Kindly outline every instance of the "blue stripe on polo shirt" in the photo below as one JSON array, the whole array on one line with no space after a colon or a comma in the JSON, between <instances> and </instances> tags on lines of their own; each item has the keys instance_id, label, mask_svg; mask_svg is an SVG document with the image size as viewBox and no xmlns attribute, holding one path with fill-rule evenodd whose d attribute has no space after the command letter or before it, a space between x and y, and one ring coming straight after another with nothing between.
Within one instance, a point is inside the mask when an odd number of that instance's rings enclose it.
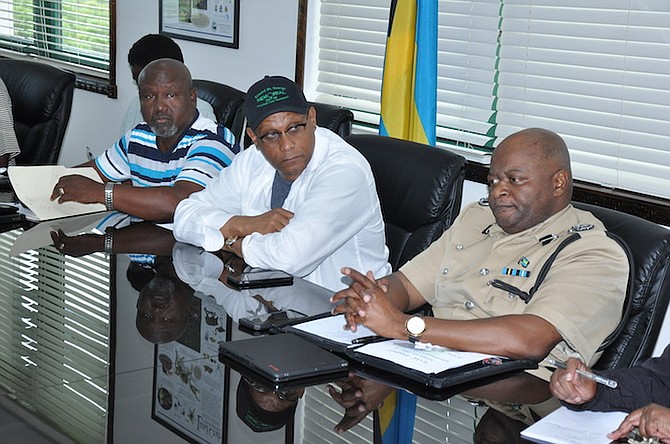
<instances>
[{"instance_id":1,"label":"blue stripe on polo shirt","mask_svg":"<svg viewBox=\"0 0 670 444\"><path fill-rule=\"evenodd\" d=\"M192 162L199 162L203 164L208 165L215 169L216 171L220 171L224 168L229 165L231 161L227 159L226 163L222 163L219 159L209 156L203 155L188 159Z\"/></svg>"},{"instance_id":2,"label":"blue stripe on polo shirt","mask_svg":"<svg viewBox=\"0 0 670 444\"><path fill-rule=\"evenodd\" d=\"M229 165L233 161L227 154L220 152L222 151L211 146L201 145L191 151L188 159L206 158L214 161L222 167ZM225 159L218 159L223 154L225 157Z\"/></svg>"},{"instance_id":3,"label":"blue stripe on polo shirt","mask_svg":"<svg viewBox=\"0 0 670 444\"><path fill-rule=\"evenodd\" d=\"M142 179L154 182L170 180L172 180L177 177L182 168L181 167L158 170L158 171L149 167L144 167L136 164L131 166L131 174L136 177L142 178Z\"/></svg>"}]
</instances>

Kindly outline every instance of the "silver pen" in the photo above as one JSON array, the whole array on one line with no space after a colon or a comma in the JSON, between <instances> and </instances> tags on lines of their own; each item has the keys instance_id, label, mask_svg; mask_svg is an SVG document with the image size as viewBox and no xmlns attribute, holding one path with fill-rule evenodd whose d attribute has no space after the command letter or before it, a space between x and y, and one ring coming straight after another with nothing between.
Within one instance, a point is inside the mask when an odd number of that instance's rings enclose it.
<instances>
[{"instance_id":1,"label":"silver pen","mask_svg":"<svg viewBox=\"0 0 670 444\"><path fill-rule=\"evenodd\" d=\"M596 382L607 386L611 388L618 388L618 382L613 380L581 369L577 369L576 372L582 376L592 380ZM566 364L562 362L553 359L547 358L544 360L551 365L562 369L566 369Z\"/></svg>"}]
</instances>

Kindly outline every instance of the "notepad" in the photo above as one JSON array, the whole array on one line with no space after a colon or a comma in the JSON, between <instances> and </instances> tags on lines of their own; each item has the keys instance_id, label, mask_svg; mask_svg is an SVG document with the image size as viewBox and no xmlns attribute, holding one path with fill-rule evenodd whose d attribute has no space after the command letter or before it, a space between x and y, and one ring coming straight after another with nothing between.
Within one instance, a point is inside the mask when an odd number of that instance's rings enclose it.
<instances>
[{"instance_id":1,"label":"notepad","mask_svg":"<svg viewBox=\"0 0 670 444\"><path fill-rule=\"evenodd\" d=\"M627 414L623 412L572 411L563 406L521 432L522 437L533 442L551 444L608 444L612 441L607 438L607 434L617 429Z\"/></svg>"},{"instance_id":2,"label":"notepad","mask_svg":"<svg viewBox=\"0 0 670 444\"><path fill-rule=\"evenodd\" d=\"M364 326L358 326L355 332L344 328L346 322L343 314L340 315L330 316L312 320L296 324L286 327L283 331L299 335L329 351L342 352L347 348L354 347L353 340L376 335L373 331Z\"/></svg>"}]
</instances>

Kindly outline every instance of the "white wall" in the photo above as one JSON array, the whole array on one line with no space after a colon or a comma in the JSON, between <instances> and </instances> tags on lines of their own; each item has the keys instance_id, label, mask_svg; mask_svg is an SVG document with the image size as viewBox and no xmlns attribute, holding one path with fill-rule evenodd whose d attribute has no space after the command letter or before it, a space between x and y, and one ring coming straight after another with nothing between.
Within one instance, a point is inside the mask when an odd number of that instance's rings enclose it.
<instances>
[{"instance_id":1,"label":"white wall","mask_svg":"<svg viewBox=\"0 0 670 444\"><path fill-rule=\"evenodd\" d=\"M295 70L295 53L297 29L297 2L293 0L242 0L240 10L240 26L239 49L234 49L182 40L176 40L182 49L186 63L194 78L208 79L229 85L245 91L253 83L267 74L283 75L293 79ZM93 154L98 155L118 138L123 115L131 99L137 92L127 62L127 52L134 42L147 33L159 33L158 1L117 0L117 69L118 99L110 99L103 95L81 90L75 90L71 116L60 157L60 164L71 166L86 161L86 146L90 147Z\"/></svg>"}]
</instances>

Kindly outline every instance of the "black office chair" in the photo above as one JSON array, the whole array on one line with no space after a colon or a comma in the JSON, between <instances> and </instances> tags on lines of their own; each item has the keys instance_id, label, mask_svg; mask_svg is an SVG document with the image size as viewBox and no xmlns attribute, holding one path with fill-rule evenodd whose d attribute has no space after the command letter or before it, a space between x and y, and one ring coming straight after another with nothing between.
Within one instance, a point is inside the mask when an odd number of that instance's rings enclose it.
<instances>
[{"instance_id":1,"label":"black office chair","mask_svg":"<svg viewBox=\"0 0 670 444\"><path fill-rule=\"evenodd\" d=\"M315 102L309 102L309 104L315 108L317 113L317 125L321 127L327 128L344 138L350 135L351 133L354 117L353 113L350 110L333 105Z\"/></svg>"},{"instance_id":2,"label":"black office chair","mask_svg":"<svg viewBox=\"0 0 670 444\"><path fill-rule=\"evenodd\" d=\"M440 148L383 136L354 134L347 137L346 141L359 150L367 159L370 164L374 174L386 229L386 242L390 251L389 261L394 271L425 249L449 227L460 211L466 162L463 157Z\"/></svg>"},{"instance_id":3,"label":"black office chair","mask_svg":"<svg viewBox=\"0 0 670 444\"><path fill-rule=\"evenodd\" d=\"M194 79L193 84L196 89L198 97L199 98L208 102L212 105L218 123L223 125L233 132L237 141L241 135L243 123L243 113L242 106L244 99L245 93L233 87L212 81L199 79Z\"/></svg>"},{"instance_id":4,"label":"black office chair","mask_svg":"<svg viewBox=\"0 0 670 444\"><path fill-rule=\"evenodd\" d=\"M621 241L628 254L631 265L631 274L627 293L626 312L616 332L608 340L601 357L594 367L598 369L605 369L631 366L651 356L670 300L670 230L641 218L615 210L582 203L574 203L575 207L590 211L603 222L609 232Z\"/></svg>"},{"instance_id":5,"label":"black office chair","mask_svg":"<svg viewBox=\"0 0 670 444\"><path fill-rule=\"evenodd\" d=\"M50 65L34 61L24 60L0 59L0 75L6 85L11 98L16 133L21 152L17 158L17 165L53 164L57 163L70 115L75 84L75 75Z\"/></svg>"}]
</instances>

